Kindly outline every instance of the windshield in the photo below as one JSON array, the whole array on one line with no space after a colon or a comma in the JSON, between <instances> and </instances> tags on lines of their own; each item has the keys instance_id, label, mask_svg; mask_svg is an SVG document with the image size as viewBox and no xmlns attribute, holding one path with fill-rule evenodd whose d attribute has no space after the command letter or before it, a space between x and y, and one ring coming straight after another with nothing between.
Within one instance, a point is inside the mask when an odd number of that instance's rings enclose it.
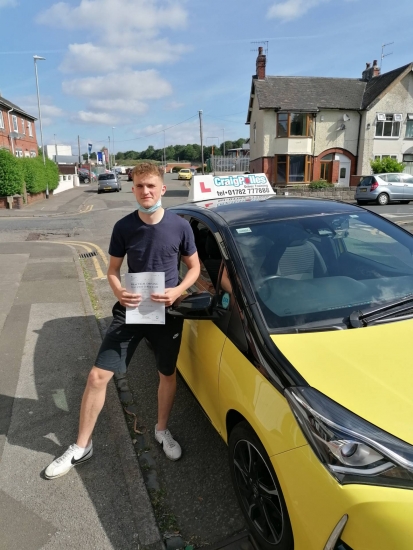
<instances>
[{"instance_id":1,"label":"windshield","mask_svg":"<svg viewBox=\"0 0 413 550\"><path fill-rule=\"evenodd\" d=\"M231 230L267 324L270 329L291 328L309 324L332 324L345 321L354 310L388 303L413 293L413 237L385 220L368 212L355 214L324 215L240 226Z\"/></svg>"}]
</instances>

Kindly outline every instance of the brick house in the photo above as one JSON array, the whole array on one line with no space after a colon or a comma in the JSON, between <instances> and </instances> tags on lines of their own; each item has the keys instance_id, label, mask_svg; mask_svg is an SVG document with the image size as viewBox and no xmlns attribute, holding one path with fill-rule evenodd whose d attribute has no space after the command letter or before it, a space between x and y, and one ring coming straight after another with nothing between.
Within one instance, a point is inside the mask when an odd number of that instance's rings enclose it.
<instances>
[{"instance_id":1,"label":"brick house","mask_svg":"<svg viewBox=\"0 0 413 550\"><path fill-rule=\"evenodd\" d=\"M18 157L34 157L38 155L38 148L35 125L34 123L37 119L13 103L0 96L0 148L7 149Z\"/></svg>"},{"instance_id":2,"label":"brick house","mask_svg":"<svg viewBox=\"0 0 413 550\"><path fill-rule=\"evenodd\" d=\"M259 48L255 74L252 83L247 122L250 126L250 172L265 172L272 183L278 185L304 184L320 178L344 187L355 184L357 175L371 174L370 160L378 157L391 156L406 163L406 171L413 172L413 76L411 63L382 75L376 61L367 65L360 79L338 78L266 76L266 57Z\"/></svg>"}]
</instances>

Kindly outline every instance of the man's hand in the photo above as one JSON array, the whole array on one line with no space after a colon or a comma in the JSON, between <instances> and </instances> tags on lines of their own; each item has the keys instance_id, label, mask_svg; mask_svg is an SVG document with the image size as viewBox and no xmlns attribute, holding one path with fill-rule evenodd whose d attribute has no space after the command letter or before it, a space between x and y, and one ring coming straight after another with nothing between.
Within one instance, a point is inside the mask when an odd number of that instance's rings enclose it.
<instances>
[{"instance_id":1,"label":"man's hand","mask_svg":"<svg viewBox=\"0 0 413 550\"><path fill-rule=\"evenodd\" d=\"M166 289L164 294L159 294L155 293L151 294L151 299L156 302L164 303L166 307L170 306L181 296L182 292L179 288L168 288L170 289Z\"/></svg>"},{"instance_id":2,"label":"man's hand","mask_svg":"<svg viewBox=\"0 0 413 550\"><path fill-rule=\"evenodd\" d=\"M126 289L122 288L115 292L115 296L119 301L122 306L127 307L135 307L139 306L140 302L141 302L142 298L141 294L135 294L127 292Z\"/></svg>"}]
</instances>

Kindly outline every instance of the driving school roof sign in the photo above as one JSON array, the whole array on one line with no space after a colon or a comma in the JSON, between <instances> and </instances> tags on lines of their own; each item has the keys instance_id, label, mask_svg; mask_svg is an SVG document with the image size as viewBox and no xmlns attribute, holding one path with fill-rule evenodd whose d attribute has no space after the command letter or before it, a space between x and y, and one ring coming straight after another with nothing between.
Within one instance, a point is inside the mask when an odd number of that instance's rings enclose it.
<instances>
[{"instance_id":1,"label":"driving school roof sign","mask_svg":"<svg viewBox=\"0 0 413 550\"><path fill-rule=\"evenodd\" d=\"M246 197L256 195L275 194L265 174L260 174L250 174L219 176L206 175L194 176L191 182L191 186L188 198L188 201L195 202L206 200L234 197Z\"/></svg>"}]
</instances>

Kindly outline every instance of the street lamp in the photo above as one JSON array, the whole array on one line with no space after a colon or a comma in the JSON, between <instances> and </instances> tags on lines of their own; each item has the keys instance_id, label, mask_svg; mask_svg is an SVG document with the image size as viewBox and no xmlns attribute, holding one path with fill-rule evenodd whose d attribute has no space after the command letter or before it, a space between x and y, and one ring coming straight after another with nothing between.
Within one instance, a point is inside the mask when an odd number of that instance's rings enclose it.
<instances>
[{"instance_id":1,"label":"street lamp","mask_svg":"<svg viewBox=\"0 0 413 550\"><path fill-rule=\"evenodd\" d=\"M222 129L223 135L223 155L225 158L225 131L226 130Z\"/></svg>"},{"instance_id":2,"label":"street lamp","mask_svg":"<svg viewBox=\"0 0 413 550\"><path fill-rule=\"evenodd\" d=\"M163 146L164 150L164 169L166 173L166 150L165 141L166 139L165 134L165 130L163 130L164 136L164 142Z\"/></svg>"},{"instance_id":3,"label":"street lamp","mask_svg":"<svg viewBox=\"0 0 413 550\"><path fill-rule=\"evenodd\" d=\"M112 147L113 155L112 153L113 159L112 165L113 167L116 163L115 154L115 144L114 131L115 127L112 127Z\"/></svg>"},{"instance_id":4,"label":"street lamp","mask_svg":"<svg viewBox=\"0 0 413 550\"><path fill-rule=\"evenodd\" d=\"M34 61L35 75L36 80L37 96L39 119L40 131L43 161L45 167L45 153L43 139L42 126L41 109L40 102L39 87L38 80L37 61L44 60L46 58L36 55L33 56ZM46 174L46 198L49 199L49 188Z\"/></svg>"}]
</instances>

